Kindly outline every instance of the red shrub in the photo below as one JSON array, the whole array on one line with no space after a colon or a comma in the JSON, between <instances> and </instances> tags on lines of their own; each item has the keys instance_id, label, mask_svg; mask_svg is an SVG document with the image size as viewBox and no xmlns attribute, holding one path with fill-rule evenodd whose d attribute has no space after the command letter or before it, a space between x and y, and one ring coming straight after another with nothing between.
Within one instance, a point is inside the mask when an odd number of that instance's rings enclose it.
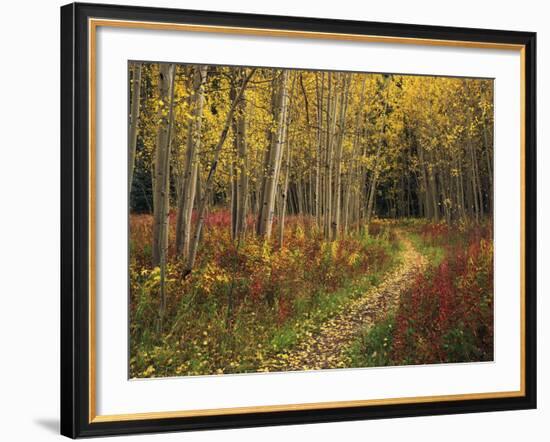
<instances>
[{"instance_id":1,"label":"red shrub","mask_svg":"<svg viewBox=\"0 0 550 442\"><path fill-rule=\"evenodd\" d=\"M458 247L449 247L446 254L446 259L438 266L417 277L412 289L402 295L396 315L393 339L392 359L397 362L417 364L426 363L493 360L493 255L492 244L489 240L482 238L480 230L476 230L469 236L469 243L466 249ZM439 232L435 229L429 232Z\"/></svg>"}]
</instances>

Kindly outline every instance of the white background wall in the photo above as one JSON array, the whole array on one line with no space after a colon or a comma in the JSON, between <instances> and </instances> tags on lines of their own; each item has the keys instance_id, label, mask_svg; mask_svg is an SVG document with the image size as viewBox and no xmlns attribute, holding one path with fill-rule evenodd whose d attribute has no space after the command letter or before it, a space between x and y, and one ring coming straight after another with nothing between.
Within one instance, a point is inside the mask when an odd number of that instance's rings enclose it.
<instances>
[{"instance_id":1,"label":"white background wall","mask_svg":"<svg viewBox=\"0 0 550 442\"><path fill-rule=\"evenodd\" d=\"M59 380L59 21L59 6L63 3L57 0L27 1L3 3L0 46L0 355L0 439L8 441L39 441L58 439ZM119 0L125 4L380 21L534 31L538 32L538 72L539 266L539 410L326 424L129 437L124 440L248 441L267 440L381 440L434 441L491 440L508 441L525 439L537 441L549 440L550 432L550 390L548 381L550 322L541 320L550 307L543 285L544 259L543 248L550 249L550 243L541 229L545 218L550 219L550 213L543 201L543 193L550 187L550 175L543 177L545 151L543 147L549 141L543 127L547 116L545 106L550 100L546 79L549 75L548 52L550 48L549 14L543 1L463 0L453 2L408 0L362 2L357 0L313 1L280 0L267 2L247 0L141 1Z\"/></svg>"}]
</instances>

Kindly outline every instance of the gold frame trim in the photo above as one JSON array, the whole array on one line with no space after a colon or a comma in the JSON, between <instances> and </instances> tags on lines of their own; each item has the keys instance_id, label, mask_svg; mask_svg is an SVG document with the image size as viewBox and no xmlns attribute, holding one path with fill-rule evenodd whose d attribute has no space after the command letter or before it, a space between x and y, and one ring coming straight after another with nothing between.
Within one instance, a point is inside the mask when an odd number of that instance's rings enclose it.
<instances>
[{"instance_id":1,"label":"gold frame trim","mask_svg":"<svg viewBox=\"0 0 550 442\"><path fill-rule=\"evenodd\" d=\"M497 43L384 36L252 28L118 20L89 18L88 22L89 48L89 183L89 331L89 423L126 421L224 415L231 415L262 412L272 412L372 406L450 401L524 397L526 392L525 365L525 218L525 99L526 95L525 66L525 45ZM489 49L519 51L520 55L520 99L521 103L520 118L520 205L521 209L520 246L520 390L514 391L460 394L326 402L224 408L104 415L96 415L96 286L95 282L96 266L96 119L96 31L99 26L107 27L178 31L277 37L303 38L378 43Z\"/></svg>"}]
</instances>

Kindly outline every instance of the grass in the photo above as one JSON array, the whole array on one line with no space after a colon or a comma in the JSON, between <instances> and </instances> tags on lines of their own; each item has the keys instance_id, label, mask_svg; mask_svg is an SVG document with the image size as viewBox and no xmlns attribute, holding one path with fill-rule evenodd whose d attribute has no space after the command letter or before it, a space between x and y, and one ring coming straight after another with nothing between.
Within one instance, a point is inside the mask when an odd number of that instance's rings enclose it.
<instances>
[{"instance_id":1,"label":"grass","mask_svg":"<svg viewBox=\"0 0 550 442\"><path fill-rule=\"evenodd\" d=\"M378 367L392 365L391 351L393 342L394 317L392 313L385 318L371 327L371 328L363 330L360 335L352 344L347 351L347 356L351 362L351 366L356 367Z\"/></svg>"},{"instance_id":2,"label":"grass","mask_svg":"<svg viewBox=\"0 0 550 442\"><path fill-rule=\"evenodd\" d=\"M324 322L335 315L340 312L342 307L352 300L362 296L372 288L378 285L383 279L385 274L389 273L400 261L398 253L395 253L390 264L382 269L367 276L354 281L350 281L346 286L332 293L325 293L319 294L314 302L305 308L301 314L297 315L295 322L286 325L276 332L271 342L270 349L273 353L291 349L294 345L309 334L316 332Z\"/></svg>"},{"instance_id":3,"label":"grass","mask_svg":"<svg viewBox=\"0 0 550 442\"><path fill-rule=\"evenodd\" d=\"M293 347L296 343L318 330L321 324L339 311L347 303L383 280L384 274L399 262L400 247L389 226L383 223L372 223L367 234L364 229L332 243L322 241L309 219L288 217L285 229L285 245L284 249L249 238L240 248L235 249L227 233L229 217L224 212L212 214L212 219L205 230L196 270L186 281L181 279L181 264L171 256L167 265L167 307L162 330L158 320L158 303L159 271L149 266L150 258L147 247L150 236L150 218L140 216L131 221L132 247L130 274L131 283L130 322L130 377L158 377L253 372L267 369L266 360Z\"/></svg>"},{"instance_id":4,"label":"grass","mask_svg":"<svg viewBox=\"0 0 550 442\"><path fill-rule=\"evenodd\" d=\"M346 352L352 366L363 367L450 362L485 361L493 359L493 299L492 228L490 223L455 226L451 228L443 224L415 223L404 223L404 229L418 251L428 259L429 264L424 274L418 276L409 289L401 293L398 307L371 327L364 329Z\"/></svg>"},{"instance_id":5,"label":"grass","mask_svg":"<svg viewBox=\"0 0 550 442\"><path fill-rule=\"evenodd\" d=\"M145 235L148 221L140 218L133 244L134 251L131 269L131 349L130 372L132 377L157 377L235 373L280 370L281 362L276 359L316 333L325 322L339 313L351 301L363 295L384 280L386 274L402 262L402 246L393 233L397 227L429 261L428 268L401 297L399 307L362 332L346 352L347 367L362 367L473 360L486 360L492 357L492 268L491 227L467 225L450 228L445 225L414 221L399 223L372 223L367 234L363 229L333 243L321 241L307 219L289 219L285 234L285 249L248 240L241 249L233 249L226 231L225 213L215 215L216 224L205 232L204 244L197 268L189 280L180 280L181 265L172 258L167 265L168 305L164 330L159 330L157 297L159 270L149 268Z\"/></svg>"},{"instance_id":6,"label":"grass","mask_svg":"<svg viewBox=\"0 0 550 442\"><path fill-rule=\"evenodd\" d=\"M334 292L319 292L308 302L298 303L297 314L294 322L286 324L276 331L267 350L267 354L290 350L299 341L316 332L325 321L339 313L342 307L352 300L362 296L381 282L386 274L390 272L401 263L401 252L403 248L401 243L389 240L389 231L387 230L377 237L366 235L363 241L367 247L383 241L386 252L390 258L389 262L375 271L356 279L347 281L345 285Z\"/></svg>"},{"instance_id":7,"label":"grass","mask_svg":"<svg viewBox=\"0 0 550 442\"><path fill-rule=\"evenodd\" d=\"M441 245L437 245L428 243L423 239L421 234L417 232L411 232L409 231L407 235L415 247L421 254L425 256L430 264L434 266L439 266L443 261L445 257L445 249Z\"/></svg>"}]
</instances>

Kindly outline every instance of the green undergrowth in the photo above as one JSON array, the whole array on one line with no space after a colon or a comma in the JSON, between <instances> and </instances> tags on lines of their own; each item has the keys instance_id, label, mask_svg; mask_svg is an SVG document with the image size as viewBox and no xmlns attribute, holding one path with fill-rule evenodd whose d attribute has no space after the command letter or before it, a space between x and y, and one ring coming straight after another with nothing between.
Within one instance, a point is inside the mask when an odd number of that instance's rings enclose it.
<instances>
[{"instance_id":1,"label":"green undergrowth","mask_svg":"<svg viewBox=\"0 0 550 442\"><path fill-rule=\"evenodd\" d=\"M337 249L334 242L319 245L321 253L316 262L309 264L305 260L308 243L300 238L290 238L288 242L294 246L283 256L271 254L264 260L269 263L286 259L289 263L289 271L281 265L278 287L287 287L269 297L272 289L260 273L232 280L222 266L225 262L221 259L215 272L206 273L192 288L181 287L189 291L173 306L173 315L165 319L165 332L161 333L153 326L132 330L130 369L130 377L168 377L173 376L242 373L271 370L267 363L276 354L289 351L299 342L315 333L324 322L340 312L348 302L363 295L383 280L386 274L401 262L402 246L389 226L374 226L370 233L362 232L339 241ZM150 284L156 284L156 273L146 273L143 277L138 274L134 279L135 307L132 313L135 324L143 324L142 317L152 317L156 311L150 295ZM357 250L364 250L372 254L366 267L364 255L347 252L349 243ZM228 301L232 293L243 293L242 298L236 298L230 314ZM254 255L242 253L247 265L255 258L254 264L263 262ZM323 278L339 282L337 286L323 284ZM260 290L253 284L259 280L264 283ZM177 272L172 285L175 290L178 285ZM307 273L315 272L317 280Z\"/></svg>"},{"instance_id":2,"label":"green undergrowth","mask_svg":"<svg viewBox=\"0 0 550 442\"><path fill-rule=\"evenodd\" d=\"M393 314L389 314L388 316L371 327L362 331L359 336L346 351L347 356L351 362L351 367L378 367L392 365L391 351L393 342L393 338L394 318Z\"/></svg>"},{"instance_id":3,"label":"green undergrowth","mask_svg":"<svg viewBox=\"0 0 550 442\"><path fill-rule=\"evenodd\" d=\"M424 255L428 261L426 268L401 294L398 306L373 325L364 329L345 352L352 367L375 367L417 364L488 361L493 360L493 268L492 227L490 222L476 224L449 226L442 223L412 222L401 224L401 232L409 238L418 252Z\"/></svg>"},{"instance_id":4,"label":"green undergrowth","mask_svg":"<svg viewBox=\"0 0 550 442\"><path fill-rule=\"evenodd\" d=\"M420 234L415 232L408 232L408 237L411 241L418 252L425 256L428 261L430 265L437 266L441 264L445 257L445 250L442 246L430 244L425 242Z\"/></svg>"},{"instance_id":5,"label":"green undergrowth","mask_svg":"<svg viewBox=\"0 0 550 442\"><path fill-rule=\"evenodd\" d=\"M375 272L357 280L351 281L344 287L332 293L322 293L315 297L311 304L303 306L294 323L286 325L276 332L270 344L271 351L279 352L283 350L287 351L293 347L296 343L317 331L323 323L340 312L347 303L364 295L383 281L385 276L389 273L402 261L399 252L400 247L393 251L391 263Z\"/></svg>"}]
</instances>

